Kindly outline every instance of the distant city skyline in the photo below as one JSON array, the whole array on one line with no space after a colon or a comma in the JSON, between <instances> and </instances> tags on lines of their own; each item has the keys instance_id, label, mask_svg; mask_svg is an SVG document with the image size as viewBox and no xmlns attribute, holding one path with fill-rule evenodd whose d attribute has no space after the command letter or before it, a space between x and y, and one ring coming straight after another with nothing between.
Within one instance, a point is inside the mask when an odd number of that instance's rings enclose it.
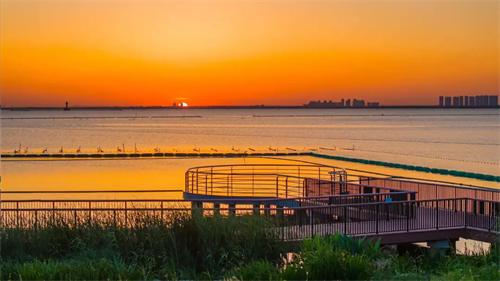
<instances>
[{"instance_id":1,"label":"distant city skyline","mask_svg":"<svg viewBox=\"0 0 500 281\"><path fill-rule=\"evenodd\" d=\"M234 2L128 1L8 1L3 1L0 13L0 81L1 105L5 107L43 106L60 106L66 101L75 106L170 106L176 97L183 97L190 106L232 105L301 105L312 100L338 100L344 97L353 97L386 105L436 105L436 96L499 95L499 5L498 1L261 1Z\"/></svg>"},{"instance_id":2,"label":"distant city skyline","mask_svg":"<svg viewBox=\"0 0 500 281\"><path fill-rule=\"evenodd\" d=\"M439 96L439 107L499 107L499 102L498 95L485 95L469 96L464 96Z\"/></svg>"}]
</instances>

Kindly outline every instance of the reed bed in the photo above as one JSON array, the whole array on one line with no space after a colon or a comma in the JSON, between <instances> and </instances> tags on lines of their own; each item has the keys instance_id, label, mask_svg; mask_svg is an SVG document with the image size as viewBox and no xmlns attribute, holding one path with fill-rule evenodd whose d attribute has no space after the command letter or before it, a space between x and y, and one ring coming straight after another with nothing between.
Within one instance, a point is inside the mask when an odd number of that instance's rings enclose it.
<instances>
[{"instance_id":1,"label":"reed bed","mask_svg":"<svg viewBox=\"0 0 500 281\"><path fill-rule=\"evenodd\" d=\"M337 235L304 240L293 253L281 241L275 220L271 217L248 215L229 217L220 215L208 216L196 215L180 210L168 210L160 215L152 212L132 212L128 214L126 226L109 213L95 214L90 221L86 216L69 219L60 215L44 218L43 223L35 228L22 223L1 230L1 280L224 280L379 280L383 279L404 280L500 280L498 246L488 252L472 255L452 255L447 257L433 256L423 251L410 256L387 253L375 241L357 240L350 237Z\"/></svg>"}]
</instances>

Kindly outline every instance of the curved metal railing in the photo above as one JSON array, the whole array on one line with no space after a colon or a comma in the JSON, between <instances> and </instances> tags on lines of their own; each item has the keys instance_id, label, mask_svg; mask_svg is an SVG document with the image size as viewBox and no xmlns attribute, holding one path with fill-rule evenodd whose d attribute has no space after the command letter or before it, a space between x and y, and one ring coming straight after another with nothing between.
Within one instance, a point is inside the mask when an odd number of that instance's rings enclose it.
<instances>
[{"instance_id":1,"label":"curved metal railing","mask_svg":"<svg viewBox=\"0 0 500 281\"><path fill-rule=\"evenodd\" d=\"M321 183L331 183L336 182L336 184L331 186L331 193L342 194L341 189L346 187L341 183L345 182L347 174L343 168L330 166L320 165L262 164L248 165L243 164L241 165L227 165L196 167L188 170L185 176L185 190L187 193L217 196L246 197L278 197L282 198L299 197L305 197L313 194L308 194L307 181L318 181ZM327 194L317 194L320 195L329 195Z\"/></svg>"}]
</instances>

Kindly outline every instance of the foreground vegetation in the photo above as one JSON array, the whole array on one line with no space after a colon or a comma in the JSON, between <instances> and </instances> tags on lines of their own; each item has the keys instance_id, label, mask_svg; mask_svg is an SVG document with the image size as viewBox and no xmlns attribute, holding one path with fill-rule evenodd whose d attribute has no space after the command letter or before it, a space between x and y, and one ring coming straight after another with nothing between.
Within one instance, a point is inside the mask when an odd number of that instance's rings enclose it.
<instances>
[{"instance_id":1,"label":"foreground vegetation","mask_svg":"<svg viewBox=\"0 0 500 281\"><path fill-rule=\"evenodd\" d=\"M229 219L221 217L191 217L173 212L166 221L143 215L135 216L129 228L117 226L115 221L103 219L98 222L84 222L74 225L58 220L35 230L13 229L4 229L1 234L1 280L152 280L213 279L254 280L378 280L384 279L401 280L500 280L498 247L489 252L470 256L452 255L447 257L433 256L422 251L411 256L386 253L377 243L337 235L329 237L304 240L294 254L287 254L290 250L279 242L278 234L272 231L273 221L253 216L246 216Z\"/></svg>"}]
</instances>

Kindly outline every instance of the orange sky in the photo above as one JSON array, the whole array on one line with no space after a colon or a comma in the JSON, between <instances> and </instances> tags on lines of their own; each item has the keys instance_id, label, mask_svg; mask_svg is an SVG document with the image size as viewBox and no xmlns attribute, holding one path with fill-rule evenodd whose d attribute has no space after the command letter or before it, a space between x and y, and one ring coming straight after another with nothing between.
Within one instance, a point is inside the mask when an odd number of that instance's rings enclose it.
<instances>
[{"instance_id":1,"label":"orange sky","mask_svg":"<svg viewBox=\"0 0 500 281\"><path fill-rule=\"evenodd\" d=\"M379 101L383 104L436 104L438 95L490 95L499 93L499 1L323 1L319 2L303 1L190 2L157 1L153 2L115 1L52 1L7 1L1 0L0 59L0 85L2 106L62 106L66 100L72 105L102 106L121 105L171 105L175 98L186 98L189 105L297 105L313 100L339 100L343 98L362 98L367 101Z\"/></svg>"}]
</instances>

